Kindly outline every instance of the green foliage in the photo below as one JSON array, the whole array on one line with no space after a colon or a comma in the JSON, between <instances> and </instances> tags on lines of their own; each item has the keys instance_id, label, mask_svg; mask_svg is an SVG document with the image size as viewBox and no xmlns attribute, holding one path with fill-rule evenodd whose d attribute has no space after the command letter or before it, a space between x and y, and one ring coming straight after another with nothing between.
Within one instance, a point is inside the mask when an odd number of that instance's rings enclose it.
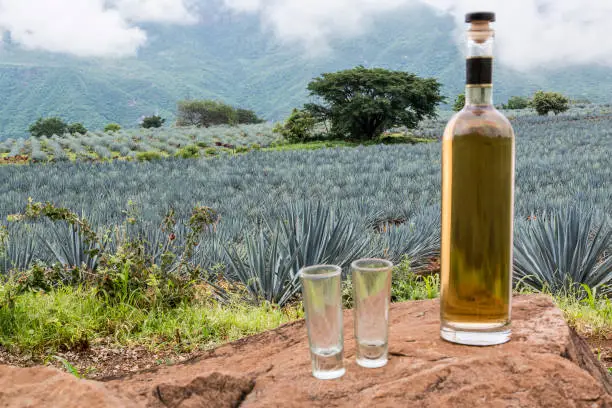
<instances>
[{"instance_id":1,"label":"green foliage","mask_svg":"<svg viewBox=\"0 0 612 408\"><path fill-rule=\"evenodd\" d=\"M355 68L334 73L326 73L313 80L308 86L311 95L321 98L322 104L308 104L304 107L318 120L328 120L332 125L332 134L343 137L348 135L352 138L360 140L371 140L376 138L389 128L403 126L413 130L425 117L436 117L435 107L444 100L440 93L441 84L433 78L424 79L412 74L400 71L392 71L381 68L368 69L362 66Z\"/></svg>"},{"instance_id":2,"label":"green foliage","mask_svg":"<svg viewBox=\"0 0 612 408\"><path fill-rule=\"evenodd\" d=\"M428 276L418 275L413 272L410 266L411 263L409 257L404 257L404 259L394 268L392 282L391 297L393 302L399 302L417 300L433 299L439 297L440 293L440 279L439 275L430 275Z\"/></svg>"},{"instance_id":3,"label":"green foliage","mask_svg":"<svg viewBox=\"0 0 612 408\"><path fill-rule=\"evenodd\" d=\"M202 286L198 298L190 303L183 302L173 308L156 309L142 309L135 305L124 303L108 303L93 289L63 286L46 293L25 292L19 295L11 295L13 300L10 307L6 301L8 293L12 291L10 283L0 283L0 345L10 350L35 353L54 353L67 350L82 351L95 341L111 338L119 345L127 346L140 345L152 348L170 348L182 351L205 349L246 336L275 328L282 324L304 317L302 311L296 307L282 309L268 305L249 305L234 299L228 304L221 305L210 298L211 291ZM68 372L76 372L77 368L64 365Z\"/></svg>"},{"instance_id":4,"label":"green foliage","mask_svg":"<svg viewBox=\"0 0 612 408\"><path fill-rule=\"evenodd\" d=\"M462 94L457 95L453 105L453 111L457 112L462 110L464 108L466 99L464 93L460 93Z\"/></svg>"},{"instance_id":5,"label":"green foliage","mask_svg":"<svg viewBox=\"0 0 612 408\"><path fill-rule=\"evenodd\" d=\"M77 134L81 135L85 135L88 131L81 123L73 123L67 126L67 133L74 135Z\"/></svg>"},{"instance_id":6,"label":"green foliage","mask_svg":"<svg viewBox=\"0 0 612 408\"><path fill-rule=\"evenodd\" d=\"M178 109L177 126L189 126L206 127L222 125L234 125L238 124L240 119L238 111L233 107L220 101L208 100L186 100L178 102ZM243 120L248 120L247 111L242 111Z\"/></svg>"},{"instance_id":7,"label":"green foliage","mask_svg":"<svg viewBox=\"0 0 612 408\"><path fill-rule=\"evenodd\" d=\"M511 96L506 105L502 105L502 109L511 110L517 110L526 109L531 106L531 102L528 98L517 96Z\"/></svg>"},{"instance_id":8,"label":"green foliage","mask_svg":"<svg viewBox=\"0 0 612 408\"><path fill-rule=\"evenodd\" d=\"M174 155L178 157L185 159L189 159L196 158L200 157L200 151L197 145L190 145L183 148L182 148Z\"/></svg>"},{"instance_id":9,"label":"green foliage","mask_svg":"<svg viewBox=\"0 0 612 408\"><path fill-rule=\"evenodd\" d=\"M162 159L162 157L161 153L154 151L147 151L145 152L140 152L136 153L136 159L141 162L146 161L148 162Z\"/></svg>"},{"instance_id":10,"label":"green foliage","mask_svg":"<svg viewBox=\"0 0 612 408\"><path fill-rule=\"evenodd\" d=\"M279 124L274 128L274 132L281 134L285 139L293 143L303 142L312 137L312 132L316 123L315 119L309 111L294 109L291 114L284 124Z\"/></svg>"},{"instance_id":11,"label":"green foliage","mask_svg":"<svg viewBox=\"0 0 612 408\"><path fill-rule=\"evenodd\" d=\"M155 116L150 116L143 118L143 120L141 124L141 127L146 129L155 128L160 128L162 127L166 120L157 115L153 115Z\"/></svg>"},{"instance_id":12,"label":"green foliage","mask_svg":"<svg viewBox=\"0 0 612 408\"><path fill-rule=\"evenodd\" d=\"M111 124L107 124L104 129L104 132L108 133L117 132L121 130L122 128L119 124L115 123L109 123Z\"/></svg>"},{"instance_id":13,"label":"green foliage","mask_svg":"<svg viewBox=\"0 0 612 408\"><path fill-rule=\"evenodd\" d=\"M266 122L264 119L258 117L254 111L240 108L236 109L237 124L258 124Z\"/></svg>"},{"instance_id":14,"label":"green foliage","mask_svg":"<svg viewBox=\"0 0 612 408\"><path fill-rule=\"evenodd\" d=\"M552 92L537 91L532 98L531 105L539 115L546 115L552 111L556 115L564 112L569 109L569 99L561 94L560 93Z\"/></svg>"},{"instance_id":15,"label":"green foliage","mask_svg":"<svg viewBox=\"0 0 612 408\"><path fill-rule=\"evenodd\" d=\"M612 246L612 229L603 221L597 221L590 212L572 208L557 214L545 215L529 222L529 224L519 229L514 254L514 275L522 284L539 291L547 291L556 294L574 290L576 285L584 284L593 289L606 293L612 292L609 286L612 280L612 254L609 250Z\"/></svg>"},{"instance_id":16,"label":"green foliage","mask_svg":"<svg viewBox=\"0 0 612 408\"><path fill-rule=\"evenodd\" d=\"M50 137L54 135L64 135L68 130L68 126L61 118L55 117L50 117L48 118L40 118L33 124L29 127L29 131L33 137L40 137L45 136Z\"/></svg>"}]
</instances>

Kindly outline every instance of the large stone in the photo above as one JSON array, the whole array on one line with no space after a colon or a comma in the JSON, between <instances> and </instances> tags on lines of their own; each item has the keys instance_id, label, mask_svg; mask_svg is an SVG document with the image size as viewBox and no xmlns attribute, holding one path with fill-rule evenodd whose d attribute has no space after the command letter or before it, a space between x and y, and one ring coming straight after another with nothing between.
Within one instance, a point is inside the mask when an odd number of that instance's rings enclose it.
<instances>
[{"instance_id":1,"label":"large stone","mask_svg":"<svg viewBox=\"0 0 612 408\"><path fill-rule=\"evenodd\" d=\"M352 314L348 310L345 315L345 359L347 374L339 380L322 381L312 378L304 321L293 323L275 330L225 345L181 365L160 368L100 383L78 380L50 369L24 370L0 367L0 406L112 407L125 406L172 408L205 407L299 407L303 406L368 407L536 407L612 407L612 383L608 375L595 359L587 344L567 326L561 313L546 296L519 296L513 301L513 341L504 345L486 348L475 348L446 343L439 338L439 303L435 301L410 302L391 306L390 363L382 369L364 369L355 364ZM47 383L50 377L61 392L53 392ZM39 372L46 374L35 378L29 376Z\"/></svg>"}]
</instances>

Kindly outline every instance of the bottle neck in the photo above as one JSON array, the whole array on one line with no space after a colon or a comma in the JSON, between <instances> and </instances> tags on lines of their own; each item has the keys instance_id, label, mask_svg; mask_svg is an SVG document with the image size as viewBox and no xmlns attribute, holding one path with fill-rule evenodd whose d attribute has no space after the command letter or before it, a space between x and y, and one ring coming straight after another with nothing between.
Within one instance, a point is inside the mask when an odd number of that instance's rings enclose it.
<instances>
[{"instance_id":1,"label":"bottle neck","mask_svg":"<svg viewBox=\"0 0 612 408\"><path fill-rule=\"evenodd\" d=\"M490 86L482 86L468 85L466 87L465 96L466 106L475 105L493 105L493 87L489 85Z\"/></svg>"},{"instance_id":2,"label":"bottle neck","mask_svg":"<svg viewBox=\"0 0 612 408\"><path fill-rule=\"evenodd\" d=\"M474 21L468 33L468 45L466 65L466 106L475 105L493 105L493 53L494 33L487 21Z\"/></svg>"}]
</instances>

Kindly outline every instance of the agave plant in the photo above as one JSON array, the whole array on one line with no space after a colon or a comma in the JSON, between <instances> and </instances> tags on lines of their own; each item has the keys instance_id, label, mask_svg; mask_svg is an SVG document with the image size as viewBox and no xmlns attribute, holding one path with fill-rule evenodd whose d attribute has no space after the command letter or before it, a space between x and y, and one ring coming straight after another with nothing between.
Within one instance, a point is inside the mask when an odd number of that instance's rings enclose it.
<instances>
[{"instance_id":1,"label":"agave plant","mask_svg":"<svg viewBox=\"0 0 612 408\"><path fill-rule=\"evenodd\" d=\"M531 221L529 225L519 228L515 244L514 267L514 275L516 280L538 291L546 290L556 293L576 289L572 286L584 284L603 293L612 292L608 286L612 279L612 231L605 220L597 221L590 211L583 212L576 208L570 208L558 213L546 215Z\"/></svg>"},{"instance_id":2,"label":"agave plant","mask_svg":"<svg viewBox=\"0 0 612 408\"><path fill-rule=\"evenodd\" d=\"M105 250L107 243L102 241L102 244L86 242L82 234L79 226L75 226L64 223L53 223L45 232L51 231L55 238L54 240L50 240L45 236L38 232L39 239L48 250L52 256L53 261L62 265L76 267L86 266L88 270L95 270L98 265L99 256L91 252L95 250L102 252Z\"/></svg>"},{"instance_id":3,"label":"agave plant","mask_svg":"<svg viewBox=\"0 0 612 408\"><path fill-rule=\"evenodd\" d=\"M295 267L298 271L301 267L319 264L334 264L346 268L355 258L372 255L369 249L370 239L363 225L353 221L346 216L331 211L320 203L315 205L305 203L289 205L282 217L282 234L290 253L295 256Z\"/></svg>"},{"instance_id":4,"label":"agave plant","mask_svg":"<svg viewBox=\"0 0 612 408\"><path fill-rule=\"evenodd\" d=\"M295 266L296 252L292 257L282 243L279 233L265 233L262 229L257 236L245 236L246 257L242 257L235 248L226 249L230 268L235 275L246 288L253 301L257 302L263 300L282 306L294 296L300 288L298 276Z\"/></svg>"},{"instance_id":5,"label":"agave plant","mask_svg":"<svg viewBox=\"0 0 612 408\"><path fill-rule=\"evenodd\" d=\"M440 214L435 207L429 210L419 213L411 218L404 224L397 226L389 226L383 235L386 257L395 263L400 262L405 256L409 259L411 268L416 271L428 265L429 261L440 255Z\"/></svg>"},{"instance_id":6,"label":"agave plant","mask_svg":"<svg viewBox=\"0 0 612 408\"><path fill-rule=\"evenodd\" d=\"M32 226L13 225L8 228L8 235L4 241L0 243L0 274L6 274L13 270L20 271L28 269L31 265L38 253L36 244L32 233L28 229Z\"/></svg>"}]
</instances>

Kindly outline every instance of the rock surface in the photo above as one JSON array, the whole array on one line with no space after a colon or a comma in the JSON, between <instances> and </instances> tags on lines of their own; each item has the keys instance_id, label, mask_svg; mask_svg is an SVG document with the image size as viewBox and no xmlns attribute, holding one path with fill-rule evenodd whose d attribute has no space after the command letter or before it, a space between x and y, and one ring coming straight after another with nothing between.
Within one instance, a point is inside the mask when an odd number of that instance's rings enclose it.
<instances>
[{"instance_id":1,"label":"rock surface","mask_svg":"<svg viewBox=\"0 0 612 408\"><path fill-rule=\"evenodd\" d=\"M49 368L21 369L0 366L0 407L141 407L164 408L217 407L300 407L304 406L365 407L562 407L612 407L612 381L594 357L587 344L566 325L560 312L546 296L521 296L514 299L513 314L513 338L509 344L488 348L474 348L446 343L439 338L439 303L435 301L410 302L391 306L390 363L382 369L370 370L359 367L354 361L353 321L351 311L345 312L345 362L348 374L337 381L320 381L312 378L304 321L296 322L278 329L223 346L181 365L160 368L102 382L79 380Z\"/></svg>"}]
</instances>

